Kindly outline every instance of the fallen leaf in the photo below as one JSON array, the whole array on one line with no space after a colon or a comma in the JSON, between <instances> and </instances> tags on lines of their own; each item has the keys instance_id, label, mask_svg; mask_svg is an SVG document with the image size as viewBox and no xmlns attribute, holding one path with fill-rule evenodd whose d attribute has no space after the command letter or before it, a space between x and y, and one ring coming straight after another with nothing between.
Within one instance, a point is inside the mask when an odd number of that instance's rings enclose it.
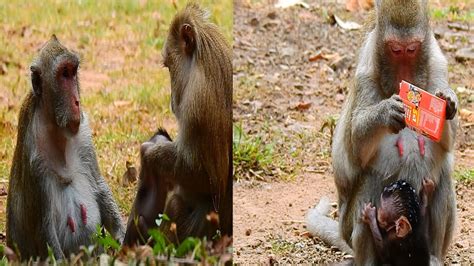
<instances>
[{"instance_id":1,"label":"fallen leaf","mask_svg":"<svg viewBox=\"0 0 474 266\"><path fill-rule=\"evenodd\" d=\"M127 161L126 164L126 170L122 177L122 184L124 187L129 185L131 183L135 182L137 179L138 173L136 169L131 163L132 162Z\"/></svg>"},{"instance_id":2,"label":"fallen leaf","mask_svg":"<svg viewBox=\"0 0 474 266\"><path fill-rule=\"evenodd\" d=\"M301 0L279 0L275 5L275 7L280 8L287 8L292 6L299 5L305 8L309 8L310 7L308 4Z\"/></svg>"},{"instance_id":3,"label":"fallen leaf","mask_svg":"<svg viewBox=\"0 0 474 266\"><path fill-rule=\"evenodd\" d=\"M303 103L305 102L300 102L295 108L296 110L301 111L307 110L311 107L312 103L311 102Z\"/></svg>"},{"instance_id":4,"label":"fallen leaf","mask_svg":"<svg viewBox=\"0 0 474 266\"><path fill-rule=\"evenodd\" d=\"M129 101L117 100L118 101L114 101L114 106L117 107L122 107L130 105L133 102Z\"/></svg>"},{"instance_id":5,"label":"fallen leaf","mask_svg":"<svg viewBox=\"0 0 474 266\"><path fill-rule=\"evenodd\" d=\"M474 122L474 112L471 111L466 109L461 109L459 112L459 114L462 120L466 121L466 122L470 123Z\"/></svg>"},{"instance_id":6,"label":"fallen leaf","mask_svg":"<svg viewBox=\"0 0 474 266\"><path fill-rule=\"evenodd\" d=\"M358 30L362 28L363 27L359 24L355 22L349 21L344 21L336 15L332 15L337 24L342 28L346 30Z\"/></svg>"},{"instance_id":7,"label":"fallen leaf","mask_svg":"<svg viewBox=\"0 0 474 266\"><path fill-rule=\"evenodd\" d=\"M319 52L315 55L310 57L309 60L310 62L314 62L324 58L323 54L320 52Z\"/></svg>"}]
</instances>

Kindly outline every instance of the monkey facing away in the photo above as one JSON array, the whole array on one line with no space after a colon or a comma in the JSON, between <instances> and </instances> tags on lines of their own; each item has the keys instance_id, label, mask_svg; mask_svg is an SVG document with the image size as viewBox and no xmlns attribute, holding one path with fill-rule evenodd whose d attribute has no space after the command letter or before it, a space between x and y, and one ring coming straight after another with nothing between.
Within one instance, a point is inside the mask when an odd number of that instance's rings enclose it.
<instances>
[{"instance_id":1,"label":"monkey facing away","mask_svg":"<svg viewBox=\"0 0 474 266\"><path fill-rule=\"evenodd\" d=\"M179 133L173 142L167 137L155 137L141 145L141 172L140 177L140 183L133 211L130 216L125 244L133 244L139 239L128 237L134 224L132 220L145 221L139 226L141 235L145 229L155 226L154 220L148 221L148 217L157 217L159 213L166 213L176 225L176 233L170 231L170 223L165 223L160 227L172 241L181 240L188 236L204 236L211 237L216 234L216 227L222 235L232 236L232 50L216 26L208 21L208 15L195 4L191 4L173 18L163 53L164 66L169 69L171 81L171 106L179 125ZM157 187L153 189L143 187L150 182L158 186L164 183L168 189ZM153 204L143 206L143 202L150 202L150 198L154 200ZM145 196L145 191L156 191ZM159 179L151 182L150 178ZM167 135L162 132L157 135Z\"/></svg>"},{"instance_id":2,"label":"monkey facing away","mask_svg":"<svg viewBox=\"0 0 474 266\"><path fill-rule=\"evenodd\" d=\"M405 181L399 180L385 187L380 197L380 204L379 208L374 207L371 203L367 203L362 212L362 221L368 225L371 231L377 253L383 264L398 265L429 265L430 261L430 257L428 245L428 235L426 219L426 210L429 198L434 189L434 183L428 179L424 179L422 188L418 197L413 187Z\"/></svg>"},{"instance_id":3,"label":"monkey facing away","mask_svg":"<svg viewBox=\"0 0 474 266\"><path fill-rule=\"evenodd\" d=\"M61 259L78 252L80 246L92 244L91 237L96 231L96 225L103 225L115 237L122 240L124 232L118 208L104 179L100 174L87 117L81 110L78 72L79 58L59 42L55 35L40 50L38 56L31 66L32 89L23 102L19 116L17 140L10 177L7 204L7 245L15 250L18 249L23 260L33 257L47 258L48 252L47 246L51 247L56 258Z\"/></svg>"},{"instance_id":4,"label":"monkey facing away","mask_svg":"<svg viewBox=\"0 0 474 266\"><path fill-rule=\"evenodd\" d=\"M366 202L374 202L378 199L377 191L398 179L402 179L412 184L418 194L424 176L431 176L437 189L433 194L432 202L428 207L428 231L432 238L429 244L430 255L442 262L452 238L456 212L455 195L451 178L454 157L453 152L457 121L456 114L458 103L456 95L450 88L448 83L447 62L430 28L427 0L377 0L375 4L376 15L374 23L366 36L359 54L354 83L350 90L335 131L332 150L333 166L338 195L339 221L339 232L343 239L353 250L356 264L369 265L377 263L373 241L368 241L370 232L360 220L360 211ZM398 93L400 80L405 80L446 100L446 120L440 142L435 142L405 127L404 107ZM309 224L318 222L308 220Z\"/></svg>"}]
</instances>

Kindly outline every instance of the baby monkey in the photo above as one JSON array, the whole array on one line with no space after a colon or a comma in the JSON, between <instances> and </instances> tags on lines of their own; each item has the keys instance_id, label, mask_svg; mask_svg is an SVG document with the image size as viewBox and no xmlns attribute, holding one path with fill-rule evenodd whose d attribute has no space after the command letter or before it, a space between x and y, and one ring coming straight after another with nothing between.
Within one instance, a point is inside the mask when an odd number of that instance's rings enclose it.
<instances>
[{"instance_id":1,"label":"baby monkey","mask_svg":"<svg viewBox=\"0 0 474 266\"><path fill-rule=\"evenodd\" d=\"M419 196L409 183L403 180L399 180L385 187L380 197L380 206L377 210L371 203L367 203L362 213L362 221L369 225L374 241L377 254L383 264L398 265L429 265L430 261L430 256L428 242L428 224L426 213L428 200L434 190L434 181L425 178Z\"/></svg>"}]
</instances>

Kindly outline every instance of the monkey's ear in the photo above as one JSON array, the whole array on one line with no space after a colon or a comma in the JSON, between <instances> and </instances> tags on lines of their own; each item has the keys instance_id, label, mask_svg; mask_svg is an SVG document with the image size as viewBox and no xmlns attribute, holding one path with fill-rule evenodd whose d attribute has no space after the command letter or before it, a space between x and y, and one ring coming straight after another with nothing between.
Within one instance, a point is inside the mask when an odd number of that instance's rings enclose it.
<instances>
[{"instance_id":1,"label":"monkey's ear","mask_svg":"<svg viewBox=\"0 0 474 266\"><path fill-rule=\"evenodd\" d=\"M33 91L35 96L40 96L42 92L41 75L41 71L38 66L34 65L33 64L30 68L31 72L31 79Z\"/></svg>"},{"instance_id":2,"label":"monkey's ear","mask_svg":"<svg viewBox=\"0 0 474 266\"><path fill-rule=\"evenodd\" d=\"M400 219L399 217L395 223L396 225L396 236L399 238L403 238L412 231L412 227L410 223L406 217L405 216L401 216Z\"/></svg>"},{"instance_id":3,"label":"monkey's ear","mask_svg":"<svg viewBox=\"0 0 474 266\"><path fill-rule=\"evenodd\" d=\"M180 30L180 34L181 38L184 43L184 50L187 55L190 56L192 55L195 49L196 42L195 41L195 34L193 29L191 25L186 23L181 26Z\"/></svg>"}]
</instances>

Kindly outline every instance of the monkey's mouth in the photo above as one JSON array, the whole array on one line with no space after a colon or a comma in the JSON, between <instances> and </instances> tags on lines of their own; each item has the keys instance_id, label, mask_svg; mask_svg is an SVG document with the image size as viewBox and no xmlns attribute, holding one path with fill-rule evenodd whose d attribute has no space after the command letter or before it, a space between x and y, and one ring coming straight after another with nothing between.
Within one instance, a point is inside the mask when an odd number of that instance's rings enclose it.
<instances>
[{"instance_id":1,"label":"monkey's mouth","mask_svg":"<svg viewBox=\"0 0 474 266\"><path fill-rule=\"evenodd\" d=\"M73 119L69 121L67 125L67 129L74 135L78 133L80 125L81 120L80 116L77 118Z\"/></svg>"}]
</instances>

